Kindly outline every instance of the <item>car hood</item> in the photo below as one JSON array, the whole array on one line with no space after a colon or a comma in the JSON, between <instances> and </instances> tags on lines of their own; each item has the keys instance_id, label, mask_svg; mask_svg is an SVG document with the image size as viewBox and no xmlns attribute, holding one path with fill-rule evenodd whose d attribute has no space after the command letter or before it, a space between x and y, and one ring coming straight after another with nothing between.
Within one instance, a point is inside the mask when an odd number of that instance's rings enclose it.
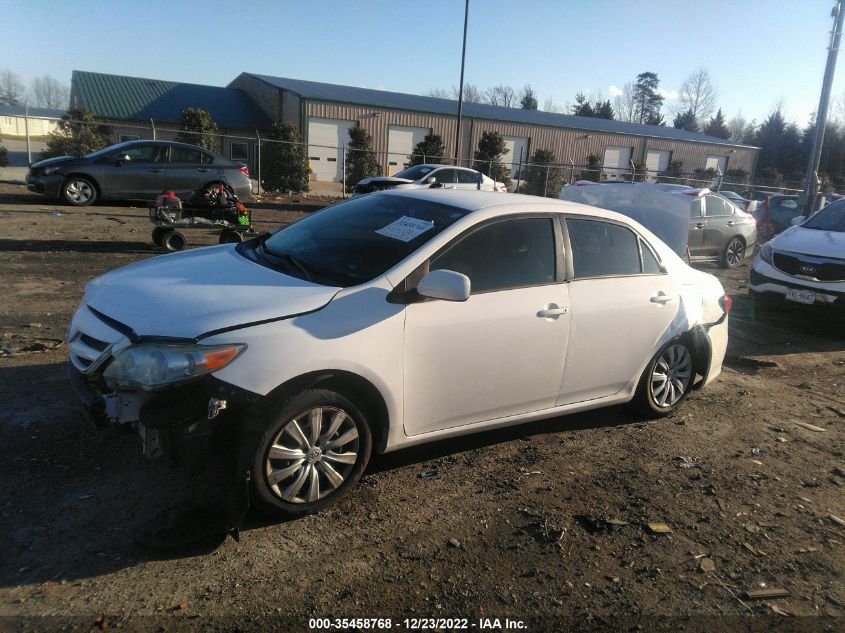
<instances>
[{"instance_id":1,"label":"car hood","mask_svg":"<svg viewBox=\"0 0 845 633\"><path fill-rule=\"evenodd\" d=\"M78 160L80 157L66 156L62 156L58 157L50 158L33 163L30 167L37 167L41 168L60 163L64 163L69 161Z\"/></svg>"},{"instance_id":2,"label":"car hood","mask_svg":"<svg viewBox=\"0 0 845 633\"><path fill-rule=\"evenodd\" d=\"M845 259L845 233L804 228L800 226L792 226L770 241L772 248L776 250L815 256Z\"/></svg>"},{"instance_id":3,"label":"car hood","mask_svg":"<svg viewBox=\"0 0 845 633\"><path fill-rule=\"evenodd\" d=\"M324 286L289 276L246 259L236 251L235 245L224 245L197 249L156 257L122 267L92 280L86 287L84 302L99 313L128 327L138 336L152 336L194 338L213 331L315 311L328 304L340 288Z\"/></svg>"}]
</instances>

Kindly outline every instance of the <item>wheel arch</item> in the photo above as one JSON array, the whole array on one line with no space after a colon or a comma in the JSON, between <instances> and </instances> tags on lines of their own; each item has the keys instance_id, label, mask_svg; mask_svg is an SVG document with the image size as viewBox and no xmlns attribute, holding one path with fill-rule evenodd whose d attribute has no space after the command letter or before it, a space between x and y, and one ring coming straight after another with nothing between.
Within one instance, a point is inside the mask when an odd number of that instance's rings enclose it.
<instances>
[{"instance_id":1,"label":"wheel arch","mask_svg":"<svg viewBox=\"0 0 845 633\"><path fill-rule=\"evenodd\" d=\"M386 401L376 386L371 382L358 374L343 370L329 369L310 372L291 379L273 389L265 398L267 402L278 406L285 400L304 390L316 388L335 391L350 399L355 405L359 407L370 425L370 429L373 435L373 447L379 454L385 451L390 423Z\"/></svg>"},{"instance_id":2,"label":"wheel arch","mask_svg":"<svg viewBox=\"0 0 845 633\"><path fill-rule=\"evenodd\" d=\"M97 179L91 175L87 173L79 171L74 171L65 176L58 194L60 197L65 186L70 179L74 177L82 177L89 181L94 185L98 199L103 199L102 189Z\"/></svg>"},{"instance_id":3,"label":"wheel arch","mask_svg":"<svg viewBox=\"0 0 845 633\"><path fill-rule=\"evenodd\" d=\"M693 354L693 366L695 374L703 377L698 381L693 381L691 388L695 390L701 389L706 382L707 376L709 370L712 351L710 340L705 329L699 325L681 335L679 339L688 344Z\"/></svg>"}]
</instances>

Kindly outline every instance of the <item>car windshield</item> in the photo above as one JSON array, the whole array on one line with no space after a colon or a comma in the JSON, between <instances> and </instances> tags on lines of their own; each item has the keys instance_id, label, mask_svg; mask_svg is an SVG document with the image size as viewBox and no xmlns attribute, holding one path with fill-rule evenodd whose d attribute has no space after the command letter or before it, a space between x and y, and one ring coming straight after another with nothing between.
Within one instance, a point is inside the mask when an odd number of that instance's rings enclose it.
<instances>
[{"instance_id":1,"label":"car windshield","mask_svg":"<svg viewBox=\"0 0 845 633\"><path fill-rule=\"evenodd\" d=\"M394 177L412 180L418 180L435 169L435 167L426 165L415 165L394 174Z\"/></svg>"},{"instance_id":2,"label":"car windshield","mask_svg":"<svg viewBox=\"0 0 845 633\"><path fill-rule=\"evenodd\" d=\"M126 141L126 142L115 144L99 150L90 153L85 155L86 158L94 158L113 153L115 153L118 149L131 146L136 143L133 141Z\"/></svg>"},{"instance_id":3,"label":"car windshield","mask_svg":"<svg viewBox=\"0 0 845 633\"><path fill-rule=\"evenodd\" d=\"M805 228L826 231L841 232L845 232L845 200L835 202L818 212L803 224L801 226Z\"/></svg>"},{"instance_id":4,"label":"car windshield","mask_svg":"<svg viewBox=\"0 0 845 633\"><path fill-rule=\"evenodd\" d=\"M349 286L359 284L381 275L443 230L469 212L464 209L403 196L380 193L357 198L330 206L275 233L264 242L263 247L270 255L284 258L294 266L289 269L295 274L298 270L315 281L324 280L333 285Z\"/></svg>"}]
</instances>

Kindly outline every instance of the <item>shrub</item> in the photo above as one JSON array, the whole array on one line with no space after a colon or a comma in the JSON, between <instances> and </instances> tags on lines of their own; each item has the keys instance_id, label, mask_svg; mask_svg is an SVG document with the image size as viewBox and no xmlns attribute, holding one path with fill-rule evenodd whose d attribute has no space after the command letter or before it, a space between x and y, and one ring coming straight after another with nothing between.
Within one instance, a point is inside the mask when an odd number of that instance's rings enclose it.
<instances>
[{"instance_id":1,"label":"shrub","mask_svg":"<svg viewBox=\"0 0 845 633\"><path fill-rule=\"evenodd\" d=\"M177 139L179 141L199 146L214 152L219 152L219 144L217 139L218 127L216 123L210 114L202 108L185 108L181 114L181 124L183 131L178 134Z\"/></svg>"},{"instance_id":2,"label":"shrub","mask_svg":"<svg viewBox=\"0 0 845 633\"><path fill-rule=\"evenodd\" d=\"M301 143L301 139L298 128L290 123L274 123L269 130L269 141L261 147L261 187L268 191L277 191L285 193L300 193L308 191L308 178L311 171L308 165L307 149Z\"/></svg>"},{"instance_id":3,"label":"shrub","mask_svg":"<svg viewBox=\"0 0 845 633\"><path fill-rule=\"evenodd\" d=\"M430 134L425 136L424 140L417 144L414 149L412 155L409 156L409 166L426 163L444 163L443 159L445 148L442 138L438 135L434 134Z\"/></svg>"},{"instance_id":4,"label":"shrub","mask_svg":"<svg viewBox=\"0 0 845 633\"><path fill-rule=\"evenodd\" d=\"M57 129L51 133L46 150L42 154L43 159L60 156L82 156L111 145L110 131L107 126L94 123L93 117L89 111L83 108L76 108L63 115Z\"/></svg>"},{"instance_id":5,"label":"shrub","mask_svg":"<svg viewBox=\"0 0 845 633\"><path fill-rule=\"evenodd\" d=\"M507 188L512 185L511 170L501 162L501 157L506 153L506 147L504 139L498 132L484 132L478 144L478 149L474 155L475 160L474 168L497 181L502 182Z\"/></svg>"},{"instance_id":6,"label":"shrub","mask_svg":"<svg viewBox=\"0 0 845 633\"><path fill-rule=\"evenodd\" d=\"M365 178L377 176L382 173L382 166L378 163L372 150L372 136L358 124L349 130L350 141L347 146L346 159L346 191L349 193L353 191L356 184L361 180Z\"/></svg>"},{"instance_id":7,"label":"shrub","mask_svg":"<svg viewBox=\"0 0 845 633\"><path fill-rule=\"evenodd\" d=\"M521 188L522 192L532 195L544 196L555 198L559 197L563 179L560 167L556 165L556 158L554 153L549 150L537 149L530 160L530 164L524 168L524 183Z\"/></svg>"}]
</instances>

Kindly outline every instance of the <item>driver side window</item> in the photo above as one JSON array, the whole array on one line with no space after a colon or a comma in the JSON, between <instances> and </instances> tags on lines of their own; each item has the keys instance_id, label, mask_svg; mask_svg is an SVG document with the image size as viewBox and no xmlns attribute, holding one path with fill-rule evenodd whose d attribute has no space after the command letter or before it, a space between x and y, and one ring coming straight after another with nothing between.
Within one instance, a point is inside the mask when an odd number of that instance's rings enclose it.
<instances>
[{"instance_id":1,"label":"driver side window","mask_svg":"<svg viewBox=\"0 0 845 633\"><path fill-rule=\"evenodd\" d=\"M556 279L556 257L553 221L549 218L527 218L498 221L474 231L431 262L430 270L448 269L465 274L471 280L471 294L514 288L554 283Z\"/></svg>"}]
</instances>

